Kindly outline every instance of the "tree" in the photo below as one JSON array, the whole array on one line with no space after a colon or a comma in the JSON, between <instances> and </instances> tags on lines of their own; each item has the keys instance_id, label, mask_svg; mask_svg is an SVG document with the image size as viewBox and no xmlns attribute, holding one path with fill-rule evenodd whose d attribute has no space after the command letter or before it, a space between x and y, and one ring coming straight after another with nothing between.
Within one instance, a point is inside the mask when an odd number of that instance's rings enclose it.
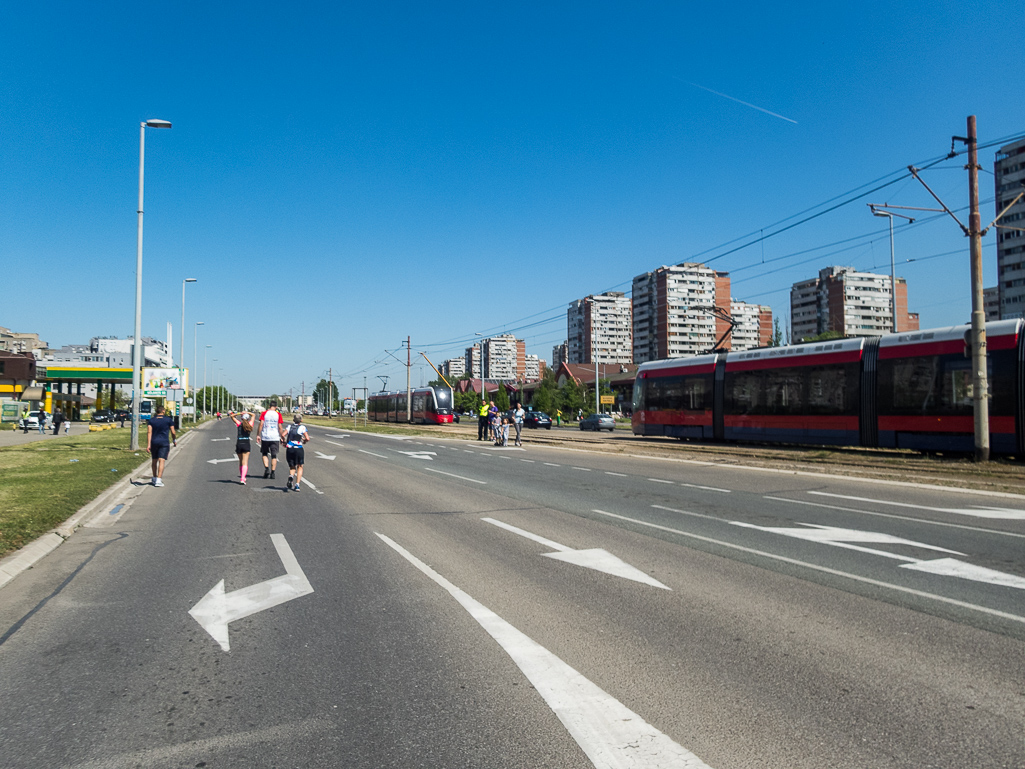
<instances>
[{"instance_id":1,"label":"tree","mask_svg":"<svg viewBox=\"0 0 1025 769\"><path fill-rule=\"evenodd\" d=\"M778 347L783 345L783 334L778 317L774 319L774 325L773 332L768 344L769 347Z\"/></svg>"},{"instance_id":2,"label":"tree","mask_svg":"<svg viewBox=\"0 0 1025 769\"><path fill-rule=\"evenodd\" d=\"M494 400L497 408L501 413L510 409L510 403L507 391L504 384L500 384L495 394Z\"/></svg>"},{"instance_id":3,"label":"tree","mask_svg":"<svg viewBox=\"0 0 1025 769\"><path fill-rule=\"evenodd\" d=\"M840 331L831 330L811 337L806 337L799 341L803 343L819 342L839 339L843 339L844 335Z\"/></svg>"},{"instance_id":4,"label":"tree","mask_svg":"<svg viewBox=\"0 0 1025 769\"><path fill-rule=\"evenodd\" d=\"M559 392L555 380L554 372L548 369L535 390L532 402L534 409L553 415L559 406Z\"/></svg>"},{"instance_id":5,"label":"tree","mask_svg":"<svg viewBox=\"0 0 1025 769\"><path fill-rule=\"evenodd\" d=\"M574 379L570 377L559 391L559 400L560 408L567 417L574 416L586 406L583 389Z\"/></svg>"},{"instance_id":6,"label":"tree","mask_svg":"<svg viewBox=\"0 0 1025 769\"><path fill-rule=\"evenodd\" d=\"M333 381L329 383L327 379L321 379L317 384L314 390L315 400L323 408L327 408L331 410L336 410L338 405L338 391L337 386Z\"/></svg>"}]
</instances>

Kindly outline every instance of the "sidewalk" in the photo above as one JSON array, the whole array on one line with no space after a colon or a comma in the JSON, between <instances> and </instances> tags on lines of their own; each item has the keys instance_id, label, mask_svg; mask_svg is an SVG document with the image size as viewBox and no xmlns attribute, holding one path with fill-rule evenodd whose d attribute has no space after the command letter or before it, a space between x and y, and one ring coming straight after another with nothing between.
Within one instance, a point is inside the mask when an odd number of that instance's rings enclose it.
<instances>
[{"instance_id":1,"label":"sidewalk","mask_svg":"<svg viewBox=\"0 0 1025 769\"><path fill-rule=\"evenodd\" d=\"M30 429L27 434L20 429L16 430L0 429L0 447L13 446L40 440L58 440L65 437L62 426L60 436L53 436L51 427L43 435L39 434L37 429ZM70 435L74 436L88 433L89 423L85 422L76 422L71 424ZM130 429L126 426L125 430Z\"/></svg>"}]
</instances>

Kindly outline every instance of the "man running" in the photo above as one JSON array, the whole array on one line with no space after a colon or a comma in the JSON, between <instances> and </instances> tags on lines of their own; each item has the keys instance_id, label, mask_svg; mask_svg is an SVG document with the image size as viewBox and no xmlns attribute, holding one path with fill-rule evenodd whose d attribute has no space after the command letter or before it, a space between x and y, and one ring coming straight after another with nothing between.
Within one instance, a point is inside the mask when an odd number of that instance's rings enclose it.
<instances>
[{"instance_id":1,"label":"man running","mask_svg":"<svg viewBox=\"0 0 1025 769\"><path fill-rule=\"evenodd\" d=\"M260 445L262 458L265 469L263 477L273 479L275 478L278 451L282 435L283 417L277 410L277 400L272 400L269 408L260 415L260 429L257 436L257 441Z\"/></svg>"},{"instance_id":2,"label":"man running","mask_svg":"<svg viewBox=\"0 0 1025 769\"><path fill-rule=\"evenodd\" d=\"M163 487L162 476L172 442L176 447L176 432L171 418L165 415L165 407L157 407L156 415L149 420L147 431L147 452L151 454L152 486Z\"/></svg>"},{"instance_id":3,"label":"man running","mask_svg":"<svg viewBox=\"0 0 1025 769\"><path fill-rule=\"evenodd\" d=\"M290 473L287 488L292 489L296 492L300 492L300 486L303 474L304 456L304 444L310 440L306 426L302 424L302 416L296 413L293 417L293 423L287 432L286 457Z\"/></svg>"}]
</instances>

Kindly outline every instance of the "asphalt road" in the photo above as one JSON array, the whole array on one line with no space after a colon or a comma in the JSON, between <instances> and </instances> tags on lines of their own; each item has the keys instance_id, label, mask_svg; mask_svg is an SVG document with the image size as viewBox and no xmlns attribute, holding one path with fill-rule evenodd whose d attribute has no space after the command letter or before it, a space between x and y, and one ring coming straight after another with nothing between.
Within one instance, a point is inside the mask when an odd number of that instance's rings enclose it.
<instances>
[{"instance_id":1,"label":"asphalt road","mask_svg":"<svg viewBox=\"0 0 1025 769\"><path fill-rule=\"evenodd\" d=\"M312 427L302 493L285 491L285 470L264 481L255 455L247 487L237 483L228 421L204 426L168 465L164 488L140 487L0 592L0 767L715 767L1015 767L1025 764L1025 499L886 483L642 458L535 446L502 449L471 441L376 436ZM195 606L223 580L225 631Z\"/></svg>"}]
</instances>

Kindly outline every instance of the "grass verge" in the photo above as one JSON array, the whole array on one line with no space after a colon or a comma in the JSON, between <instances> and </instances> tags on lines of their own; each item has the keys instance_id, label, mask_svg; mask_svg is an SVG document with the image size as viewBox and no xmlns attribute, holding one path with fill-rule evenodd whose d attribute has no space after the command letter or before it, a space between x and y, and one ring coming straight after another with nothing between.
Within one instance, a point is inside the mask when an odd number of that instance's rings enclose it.
<instances>
[{"instance_id":1,"label":"grass verge","mask_svg":"<svg viewBox=\"0 0 1025 769\"><path fill-rule=\"evenodd\" d=\"M20 548L57 526L113 484L150 459L144 448L134 452L129 449L130 431L125 429L82 434L0 448L0 557ZM145 433L140 435L140 442L145 442Z\"/></svg>"}]
</instances>

